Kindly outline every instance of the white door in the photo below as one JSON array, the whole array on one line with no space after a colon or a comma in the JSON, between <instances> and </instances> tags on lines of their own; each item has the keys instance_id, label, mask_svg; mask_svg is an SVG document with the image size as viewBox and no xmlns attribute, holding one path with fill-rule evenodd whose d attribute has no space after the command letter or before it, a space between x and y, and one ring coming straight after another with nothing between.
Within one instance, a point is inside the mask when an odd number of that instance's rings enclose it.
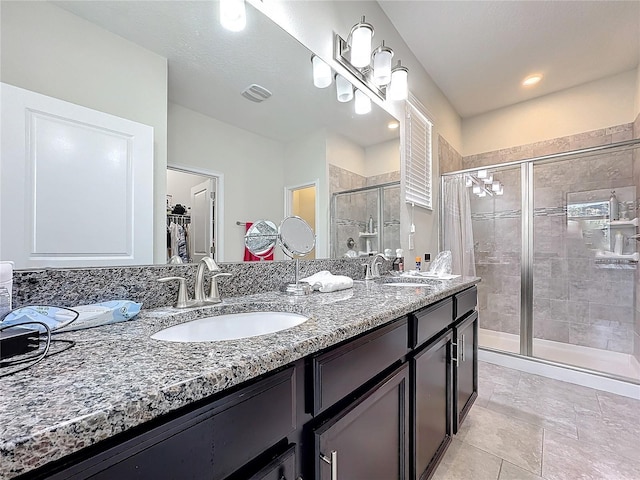
<instances>
[{"instance_id":1,"label":"white door","mask_svg":"<svg viewBox=\"0 0 640 480\"><path fill-rule=\"evenodd\" d=\"M213 180L210 179L191 188L191 221L189 227L189 239L191 256L192 262L198 262L205 256L210 256L215 258L214 241L214 189Z\"/></svg>"},{"instance_id":2,"label":"white door","mask_svg":"<svg viewBox=\"0 0 640 480\"><path fill-rule=\"evenodd\" d=\"M16 268L97 266L153 263L153 128L134 122L2 83L0 87L1 120L0 175L0 260L14 260Z\"/></svg>"}]
</instances>

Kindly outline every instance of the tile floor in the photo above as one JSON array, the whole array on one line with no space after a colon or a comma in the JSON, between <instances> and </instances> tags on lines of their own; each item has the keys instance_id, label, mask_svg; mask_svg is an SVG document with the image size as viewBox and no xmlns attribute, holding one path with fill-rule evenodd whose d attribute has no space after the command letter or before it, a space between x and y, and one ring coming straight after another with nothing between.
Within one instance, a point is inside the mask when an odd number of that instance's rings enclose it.
<instances>
[{"instance_id":1,"label":"tile floor","mask_svg":"<svg viewBox=\"0 0 640 480\"><path fill-rule=\"evenodd\" d=\"M640 480L640 399L634 399L535 375L479 361L479 395L459 432L454 439L431 480L579 480Z\"/></svg>"}]
</instances>

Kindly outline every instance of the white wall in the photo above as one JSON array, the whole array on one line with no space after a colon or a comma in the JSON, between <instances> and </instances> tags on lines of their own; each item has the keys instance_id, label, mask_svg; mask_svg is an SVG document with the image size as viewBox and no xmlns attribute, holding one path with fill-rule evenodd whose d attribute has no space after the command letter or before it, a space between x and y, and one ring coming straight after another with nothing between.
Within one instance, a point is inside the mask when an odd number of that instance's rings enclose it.
<instances>
[{"instance_id":1,"label":"white wall","mask_svg":"<svg viewBox=\"0 0 640 480\"><path fill-rule=\"evenodd\" d=\"M311 183L318 180L318 187L316 197L318 214L316 218L316 227L317 241L315 258L329 258L329 189L327 160L326 131L320 130L310 135L285 145L284 163L283 170L284 186L293 186ZM278 218L281 219L284 212L283 210Z\"/></svg>"},{"instance_id":2,"label":"white wall","mask_svg":"<svg viewBox=\"0 0 640 480\"><path fill-rule=\"evenodd\" d=\"M463 120L462 129L464 141L464 147L462 152L464 156L516 146L608 127L626 123L633 122L637 114L633 101L638 93L638 74L636 69L627 72L602 79Z\"/></svg>"},{"instance_id":3,"label":"white wall","mask_svg":"<svg viewBox=\"0 0 640 480\"><path fill-rule=\"evenodd\" d=\"M162 57L69 13L50 3L21 1L17 2L1 1L0 5L1 13L1 31L0 80L13 85L148 125L154 127L154 204L156 208L154 215L154 260L163 261L165 257L165 247L162 233L165 228L165 184L167 128L167 60Z\"/></svg>"},{"instance_id":4,"label":"white wall","mask_svg":"<svg viewBox=\"0 0 640 480\"><path fill-rule=\"evenodd\" d=\"M333 132L328 132L326 138L326 162L339 167L350 171L362 176L366 176L365 150L360 146L343 136Z\"/></svg>"},{"instance_id":5,"label":"white wall","mask_svg":"<svg viewBox=\"0 0 640 480\"><path fill-rule=\"evenodd\" d=\"M224 209L224 221L223 230L224 246L223 259L227 262L242 261L244 249L244 228L236 225L236 221L246 222L267 219L277 222L283 217L283 192L284 146L280 143L238 128L170 102L168 110L168 162L170 166L185 168L191 167L204 171L224 174L224 200L218 206Z\"/></svg>"},{"instance_id":6,"label":"white wall","mask_svg":"<svg viewBox=\"0 0 640 480\"><path fill-rule=\"evenodd\" d=\"M400 143L398 139L395 139L365 148L365 172L364 176L369 177L400 170Z\"/></svg>"},{"instance_id":7,"label":"white wall","mask_svg":"<svg viewBox=\"0 0 640 480\"><path fill-rule=\"evenodd\" d=\"M635 104L635 112L636 118L639 114L640 116L640 58L638 67L636 71L636 83Z\"/></svg>"},{"instance_id":8,"label":"white wall","mask_svg":"<svg viewBox=\"0 0 640 480\"><path fill-rule=\"evenodd\" d=\"M191 207L191 188L204 182L210 178L174 170L168 170L166 179L167 189L167 195L172 195L171 205L181 204L183 206Z\"/></svg>"}]
</instances>

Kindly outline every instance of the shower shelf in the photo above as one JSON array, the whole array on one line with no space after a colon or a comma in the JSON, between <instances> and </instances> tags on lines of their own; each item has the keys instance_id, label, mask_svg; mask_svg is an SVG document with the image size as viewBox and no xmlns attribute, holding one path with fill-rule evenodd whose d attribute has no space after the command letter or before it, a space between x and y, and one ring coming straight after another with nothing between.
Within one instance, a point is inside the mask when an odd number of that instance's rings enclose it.
<instances>
[{"instance_id":1,"label":"shower shelf","mask_svg":"<svg viewBox=\"0 0 640 480\"><path fill-rule=\"evenodd\" d=\"M632 227L630 226L637 227L638 225L638 218L634 218L633 220L622 220L610 221L609 224L610 227Z\"/></svg>"},{"instance_id":2,"label":"shower shelf","mask_svg":"<svg viewBox=\"0 0 640 480\"><path fill-rule=\"evenodd\" d=\"M378 232L376 231L372 233L370 232L359 232L359 237L362 238L372 238L377 236L378 234Z\"/></svg>"}]
</instances>

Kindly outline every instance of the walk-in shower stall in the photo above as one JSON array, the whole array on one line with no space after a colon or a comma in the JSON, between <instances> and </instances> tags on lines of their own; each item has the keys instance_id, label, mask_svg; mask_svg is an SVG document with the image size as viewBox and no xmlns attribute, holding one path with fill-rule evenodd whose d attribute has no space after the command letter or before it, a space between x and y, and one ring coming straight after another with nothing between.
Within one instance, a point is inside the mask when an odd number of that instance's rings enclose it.
<instances>
[{"instance_id":1,"label":"walk-in shower stall","mask_svg":"<svg viewBox=\"0 0 640 480\"><path fill-rule=\"evenodd\" d=\"M361 257L377 253L384 253L385 249L391 249L395 255L395 249L400 248L400 182L395 182L339 192L332 195L331 210L331 228L332 232L331 245L332 258L349 257Z\"/></svg>"},{"instance_id":2,"label":"walk-in shower stall","mask_svg":"<svg viewBox=\"0 0 640 480\"><path fill-rule=\"evenodd\" d=\"M527 356L640 383L640 346L637 341L640 328L635 320L638 274L638 188L640 149L638 141L628 141L621 144L454 172L442 176L443 203L442 207L443 247L448 248L446 239L457 228L472 246L470 254L476 274L483 279L479 285L480 347Z\"/></svg>"}]
</instances>

